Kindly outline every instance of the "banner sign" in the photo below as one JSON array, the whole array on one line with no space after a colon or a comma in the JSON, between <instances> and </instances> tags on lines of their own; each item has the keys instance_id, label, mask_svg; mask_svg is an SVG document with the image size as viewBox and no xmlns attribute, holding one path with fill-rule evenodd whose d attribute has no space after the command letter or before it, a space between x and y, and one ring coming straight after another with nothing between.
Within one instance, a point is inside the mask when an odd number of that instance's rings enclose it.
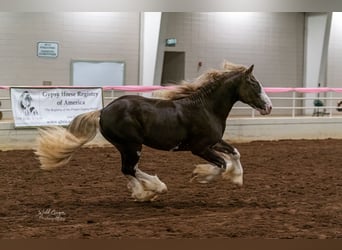
<instances>
[{"instance_id":1,"label":"banner sign","mask_svg":"<svg viewBox=\"0 0 342 250\"><path fill-rule=\"evenodd\" d=\"M36 88L10 87L11 102L15 127L33 127L37 126L68 125L74 117L79 114L101 109L103 108L103 101L102 88L65 88L61 87L57 88Z\"/></svg>"}]
</instances>

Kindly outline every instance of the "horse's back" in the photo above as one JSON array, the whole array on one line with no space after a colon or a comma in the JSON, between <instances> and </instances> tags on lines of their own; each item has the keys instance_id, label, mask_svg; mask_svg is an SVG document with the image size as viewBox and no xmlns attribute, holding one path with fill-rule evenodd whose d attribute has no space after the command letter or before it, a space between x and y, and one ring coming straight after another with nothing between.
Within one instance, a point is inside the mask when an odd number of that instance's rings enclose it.
<instances>
[{"instance_id":1,"label":"horse's back","mask_svg":"<svg viewBox=\"0 0 342 250\"><path fill-rule=\"evenodd\" d=\"M139 118L141 115L139 111L139 107L136 102L143 102L145 98L138 96L124 96L114 100L110 103L101 111L100 120L100 129L103 136L112 142L122 140L126 137L126 140L133 139L138 136L139 130Z\"/></svg>"},{"instance_id":2,"label":"horse's back","mask_svg":"<svg viewBox=\"0 0 342 250\"><path fill-rule=\"evenodd\" d=\"M111 142L120 144L130 142L139 144L143 144L160 149L169 150L175 147L187 136L186 133L187 130L185 122L182 118L182 112L181 107L171 101L158 99L154 99L137 96L129 95L118 98L104 108L101 113L100 120L101 134Z\"/></svg>"}]
</instances>

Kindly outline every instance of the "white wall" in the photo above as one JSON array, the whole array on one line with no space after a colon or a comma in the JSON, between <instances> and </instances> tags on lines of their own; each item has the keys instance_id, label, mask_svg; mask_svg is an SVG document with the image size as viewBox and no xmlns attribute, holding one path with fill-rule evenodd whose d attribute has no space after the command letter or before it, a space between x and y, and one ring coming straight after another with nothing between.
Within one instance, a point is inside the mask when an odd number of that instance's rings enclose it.
<instances>
[{"instance_id":1,"label":"white wall","mask_svg":"<svg viewBox=\"0 0 342 250\"><path fill-rule=\"evenodd\" d=\"M307 13L305 19L306 20L305 27L305 41L304 68L304 72L303 87L312 88L317 88L319 83L321 87L326 87L326 62L328 42L326 38L328 38L329 34L327 31L328 13ZM305 106L309 107L315 105L313 104L314 100L313 99L305 100ZM305 97L310 98L318 98L318 94L305 94ZM311 110L306 110L305 114L309 115L313 113L313 109Z\"/></svg>"},{"instance_id":2,"label":"white wall","mask_svg":"<svg viewBox=\"0 0 342 250\"><path fill-rule=\"evenodd\" d=\"M82 60L114 60L126 62L126 83L133 84L138 84L140 20L138 12L113 12L109 13L103 12L53 12L49 13L25 12L0 12L0 85L41 85L43 81L51 81L55 85L69 85L70 79L70 65L71 59ZM37 41L55 41L59 43L59 56L55 59L51 59L37 58L36 53Z\"/></svg>"},{"instance_id":3,"label":"white wall","mask_svg":"<svg viewBox=\"0 0 342 250\"><path fill-rule=\"evenodd\" d=\"M168 19L166 27L167 31L165 37L177 37L177 46L165 48L168 51L186 51L186 64L185 77L189 79L193 78L204 72L207 68L219 67L224 59L234 62L247 65L255 64L255 73L265 86L301 86L302 81L303 57L304 27L304 13L263 13L259 12L245 13L238 13L234 12L226 13L180 13L165 13L168 17L162 17ZM199 71L196 64L200 61L203 61L203 66Z\"/></svg>"},{"instance_id":4,"label":"white wall","mask_svg":"<svg viewBox=\"0 0 342 250\"><path fill-rule=\"evenodd\" d=\"M164 12L160 21L160 32L155 34L151 42L155 44L159 34L155 70L153 74L153 63L140 61L141 51L148 60L155 57L155 46L152 53L148 51L142 52L144 48L140 47L141 37L141 13L135 12L113 12L109 13L83 12L53 12L49 13L25 12L0 12L0 85L41 85L43 81L50 81L56 85L68 85L70 81L70 63L71 59L92 60L117 60L126 62L125 80L126 84L156 84L160 83L163 60L164 51L185 51L185 79L195 78L209 68L218 68L224 59L247 65L255 63L255 75L265 86L274 87L302 87L304 81L303 77L304 57L305 17L304 13L264 13L260 12L244 13L234 13ZM342 13L334 13L332 23L329 47L327 86L332 87L342 87L342 38ZM58 59L45 59L36 57L36 47L37 41L58 41L60 48ZM165 47L165 40L168 36L177 38L177 47ZM203 66L198 68L198 61L203 62ZM142 78L147 71L150 76ZM287 105L282 102L278 105ZM316 83L308 79L308 82Z\"/></svg>"},{"instance_id":5,"label":"white wall","mask_svg":"<svg viewBox=\"0 0 342 250\"><path fill-rule=\"evenodd\" d=\"M318 87L320 70L324 43L324 37L327 19L327 15L323 13L324 14L311 13L306 16L306 37L305 41L306 43L305 50L305 54L304 61L305 59L304 87L314 87L314 88Z\"/></svg>"},{"instance_id":6,"label":"white wall","mask_svg":"<svg viewBox=\"0 0 342 250\"><path fill-rule=\"evenodd\" d=\"M332 18L332 22L330 38L328 58L328 77L327 81L329 87L342 87L342 50L342 12L334 12Z\"/></svg>"},{"instance_id":7,"label":"white wall","mask_svg":"<svg viewBox=\"0 0 342 250\"><path fill-rule=\"evenodd\" d=\"M51 81L55 84L67 85L70 81L70 59L99 60L117 60L126 61L126 84L135 84L139 83L140 13L136 12L113 12L109 13L83 12L53 12L49 13L29 12L0 12L0 85L40 85L44 81ZM204 72L207 68L219 67L224 58L239 63L248 65L254 62L256 76L267 86L294 86L299 87L303 85L304 13L263 13L259 12L251 13L169 13L165 12L162 15L157 66L154 85L159 83L161 78L162 57L165 50L186 51L186 64L185 75L187 79L193 78ZM328 86L335 87L342 86L342 72L339 67L342 63L342 13L333 13L328 60ZM58 59L44 59L36 57L36 47L37 41L58 41L60 45L60 53ZM176 48L164 48L165 37L176 37L178 42ZM198 70L197 65L199 61L203 61L203 67Z\"/></svg>"},{"instance_id":8,"label":"white wall","mask_svg":"<svg viewBox=\"0 0 342 250\"><path fill-rule=\"evenodd\" d=\"M141 43L140 47L141 55L141 61L140 70L141 74L140 84L149 86L154 85L155 73L157 58L158 47L160 30L161 18L162 12L146 12L142 14Z\"/></svg>"}]
</instances>

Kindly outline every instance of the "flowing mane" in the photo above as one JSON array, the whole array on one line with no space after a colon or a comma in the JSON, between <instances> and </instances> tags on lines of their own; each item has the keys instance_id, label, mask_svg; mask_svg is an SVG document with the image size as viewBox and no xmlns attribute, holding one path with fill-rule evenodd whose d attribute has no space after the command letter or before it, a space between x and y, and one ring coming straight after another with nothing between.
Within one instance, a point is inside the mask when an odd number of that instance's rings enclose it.
<instances>
[{"instance_id":1,"label":"flowing mane","mask_svg":"<svg viewBox=\"0 0 342 250\"><path fill-rule=\"evenodd\" d=\"M213 69L208 71L192 81L184 81L179 85L175 86L175 89L163 91L157 94L158 97L160 97L171 100L181 99L190 95L196 92L203 87L218 81L223 77L227 77L227 72L230 76L236 73L241 73L247 70L246 66L236 64L226 61L224 61L223 65L222 70L217 70Z\"/></svg>"}]
</instances>

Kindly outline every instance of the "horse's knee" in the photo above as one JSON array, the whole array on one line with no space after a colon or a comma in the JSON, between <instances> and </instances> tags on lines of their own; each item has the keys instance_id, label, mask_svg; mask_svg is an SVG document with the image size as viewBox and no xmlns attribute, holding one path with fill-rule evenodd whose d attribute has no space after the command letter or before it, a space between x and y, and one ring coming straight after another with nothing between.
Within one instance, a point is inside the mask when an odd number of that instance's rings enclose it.
<instances>
[{"instance_id":1,"label":"horse's knee","mask_svg":"<svg viewBox=\"0 0 342 250\"><path fill-rule=\"evenodd\" d=\"M122 166L121 171L124 175L129 175L133 177L135 177L135 172L136 172L134 168L135 167L132 167Z\"/></svg>"},{"instance_id":2,"label":"horse's knee","mask_svg":"<svg viewBox=\"0 0 342 250\"><path fill-rule=\"evenodd\" d=\"M121 154L121 170L124 175L129 175L135 177L136 169L140 156L140 149L134 150L136 149L126 150L128 149L124 150L120 150Z\"/></svg>"}]
</instances>

